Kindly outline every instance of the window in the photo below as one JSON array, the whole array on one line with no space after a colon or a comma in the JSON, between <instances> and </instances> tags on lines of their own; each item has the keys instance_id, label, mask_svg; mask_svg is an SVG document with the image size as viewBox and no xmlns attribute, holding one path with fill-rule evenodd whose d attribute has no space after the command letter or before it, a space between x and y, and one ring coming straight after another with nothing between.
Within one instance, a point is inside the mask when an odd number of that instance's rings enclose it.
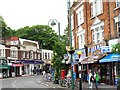
<instances>
[{"instance_id":1,"label":"window","mask_svg":"<svg viewBox=\"0 0 120 90\"><path fill-rule=\"evenodd\" d=\"M35 59L37 59L37 58L36 54L37 56L36 52L34 55L35 55Z\"/></svg>"},{"instance_id":2,"label":"window","mask_svg":"<svg viewBox=\"0 0 120 90\"><path fill-rule=\"evenodd\" d=\"M71 30L75 29L74 28L73 25L74 27L74 19L72 14L71 16Z\"/></svg>"},{"instance_id":3,"label":"window","mask_svg":"<svg viewBox=\"0 0 120 90\"><path fill-rule=\"evenodd\" d=\"M17 51L13 50L11 50L11 56L12 58L16 58L17 56Z\"/></svg>"},{"instance_id":4,"label":"window","mask_svg":"<svg viewBox=\"0 0 120 90\"><path fill-rule=\"evenodd\" d=\"M100 39L100 34L101 33L97 32L97 39Z\"/></svg>"},{"instance_id":5,"label":"window","mask_svg":"<svg viewBox=\"0 0 120 90\"><path fill-rule=\"evenodd\" d=\"M116 0L116 7L120 7L120 0Z\"/></svg>"},{"instance_id":6,"label":"window","mask_svg":"<svg viewBox=\"0 0 120 90\"><path fill-rule=\"evenodd\" d=\"M27 52L27 58L29 58L29 52Z\"/></svg>"},{"instance_id":7,"label":"window","mask_svg":"<svg viewBox=\"0 0 120 90\"><path fill-rule=\"evenodd\" d=\"M44 51L42 54L44 60Z\"/></svg>"},{"instance_id":8,"label":"window","mask_svg":"<svg viewBox=\"0 0 120 90\"><path fill-rule=\"evenodd\" d=\"M0 56L2 56L2 49L0 49Z\"/></svg>"},{"instance_id":9,"label":"window","mask_svg":"<svg viewBox=\"0 0 120 90\"><path fill-rule=\"evenodd\" d=\"M104 28L103 27L105 26L99 26L101 27L94 28L92 31L92 37L93 43L96 43L94 44L102 42L104 39Z\"/></svg>"},{"instance_id":10,"label":"window","mask_svg":"<svg viewBox=\"0 0 120 90\"><path fill-rule=\"evenodd\" d=\"M92 18L102 13L103 11L103 5L102 0L93 0L91 3L91 18Z\"/></svg>"},{"instance_id":11,"label":"window","mask_svg":"<svg viewBox=\"0 0 120 90\"><path fill-rule=\"evenodd\" d=\"M82 24L84 21L84 14L83 5L76 11L77 13L78 25Z\"/></svg>"},{"instance_id":12,"label":"window","mask_svg":"<svg viewBox=\"0 0 120 90\"><path fill-rule=\"evenodd\" d=\"M118 37L120 37L120 20L118 23L118 29L117 27L118 31Z\"/></svg>"},{"instance_id":13,"label":"window","mask_svg":"<svg viewBox=\"0 0 120 90\"><path fill-rule=\"evenodd\" d=\"M81 41L81 43L83 43L83 39L82 35L80 35Z\"/></svg>"},{"instance_id":14,"label":"window","mask_svg":"<svg viewBox=\"0 0 120 90\"><path fill-rule=\"evenodd\" d=\"M92 31L92 38L94 44L95 42L95 33L93 29Z\"/></svg>"},{"instance_id":15,"label":"window","mask_svg":"<svg viewBox=\"0 0 120 90\"><path fill-rule=\"evenodd\" d=\"M33 51L31 51L30 54L30 59L33 59Z\"/></svg>"},{"instance_id":16,"label":"window","mask_svg":"<svg viewBox=\"0 0 120 90\"><path fill-rule=\"evenodd\" d=\"M22 55L23 58L25 58L25 52L23 52Z\"/></svg>"},{"instance_id":17,"label":"window","mask_svg":"<svg viewBox=\"0 0 120 90\"><path fill-rule=\"evenodd\" d=\"M45 53L45 59L47 59L47 53Z\"/></svg>"},{"instance_id":18,"label":"window","mask_svg":"<svg viewBox=\"0 0 120 90\"><path fill-rule=\"evenodd\" d=\"M94 17L94 12L93 1L91 4L91 17Z\"/></svg>"},{"instance_id":19,"label":"window","mask_svg":"<svg viewBox=\"0 0 120 90\"><path fill-rule=\"evenodd\" d=\"M42 54L38 53L37 56L38 54L38 59L40 59L40 55Z\"/></svg>"},{"instance_id":20,"label":"window","mask_svg":"<svg viewBox=\"0 0 120 90\"><path fill-rule=\"evenodd\" d=\"M48 59L50 59L50 56L48 52Z\"/></svg>"}]
</instances>

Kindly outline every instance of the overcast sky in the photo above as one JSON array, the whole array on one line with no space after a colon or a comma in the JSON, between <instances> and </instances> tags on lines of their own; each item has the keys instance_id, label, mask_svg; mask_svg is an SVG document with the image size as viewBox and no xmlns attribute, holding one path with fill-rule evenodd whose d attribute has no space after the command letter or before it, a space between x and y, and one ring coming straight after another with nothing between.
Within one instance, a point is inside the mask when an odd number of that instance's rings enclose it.
<instances>
[{"instance_id":1,"label":"overcast sky","mask_svg":"<svg viewBox=\"0 0 120 90\"><path fill-rule=\"evenodd\" d=\"M55 19L59 22L60 22L61 35L62 34L63 34L65 27L66 29L67 23L67 0L0 0L0 14L3 18L7 24L7 25L13 29L17 29L25 26L30 26L39 24L42 25L48 25L48 21L51 19ZM57 29L58 26L57 25L53 28L56 29Z\"/></svg>"}]
</instances>

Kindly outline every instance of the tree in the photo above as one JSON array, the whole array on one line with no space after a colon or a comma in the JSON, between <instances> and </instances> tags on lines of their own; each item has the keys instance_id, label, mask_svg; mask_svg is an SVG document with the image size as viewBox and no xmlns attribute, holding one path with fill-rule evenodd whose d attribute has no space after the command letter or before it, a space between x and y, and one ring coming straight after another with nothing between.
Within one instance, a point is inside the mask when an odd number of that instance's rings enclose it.
<instances>
[{"instance_id":1,"label":"tree","mask_svg":"<svg viewBox=\"0 0 120 90\"><path fill-rule=\"evenodd\" d=\"M3 18L2 17L1 15L0 17L0 34L2 35L0 35L3 39L9 37L13 35L13 32L11 28L7 26L7 25Z\"/></svg>"},{"instance_id":2,"label":"tree","mask_svg":"<svg viewBox=\"0 0 120 90\"><path fill-rule=\"evenodd\" d=\"M117 53L119 53L120 55L120 43L118 43L113 45L112 46L112 52Z\"/></svg>"},{"instance_id":3,"label":"tree","mask_svg":"<svg viewBox=\"0 0 120 90\"><path fill-rule=\"evenodd\" d=\"M58 37L56 33L55 34L54 30L51 30L53 29L46 25L35 25L31 27L27 26L23 28L21 28L16 31L16 35L19 37L31 40L38 41L41 45L43 49L46 49L53 50L53 47L56 41L57 42L58 41Z\"/></svg>"},{"instance_id":4,"label":"tree","mask_svg":"<svg viewBox=\"0 0 120 90\"><path fill-rule=\"evenodd\" d=\"M67 53L66 50L66 46L68 43L67 44L68 41L67 34L66 34L62 36L61 35L57 42L56 41L54 47L53 45L54 57L52 59L53 67L56 71L55 70L56 74L55 72L55 78L58 78L60 75L60 70L64 68L65 66L66 65L62 63L63 58L64 59L63 55ZM65 30L66 30L66 29L65 28Z\"/></svg>"}]
</instances>

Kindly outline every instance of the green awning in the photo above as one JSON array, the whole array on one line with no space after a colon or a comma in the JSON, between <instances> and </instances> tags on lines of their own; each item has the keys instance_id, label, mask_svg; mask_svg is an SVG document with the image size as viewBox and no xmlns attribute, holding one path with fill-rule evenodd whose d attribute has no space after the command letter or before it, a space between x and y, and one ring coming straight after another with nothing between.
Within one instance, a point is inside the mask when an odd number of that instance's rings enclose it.
<instances>
[{"instance_id":1,"label":"green awning","mask_svg":"<svg viewBox=\"0 0 120 90\"><path fill-rule=\"evenodd\" d=\"M0 69L10 69L10 66L8 65L1 65L0 63Z\"/></svg>"}]
</instances>

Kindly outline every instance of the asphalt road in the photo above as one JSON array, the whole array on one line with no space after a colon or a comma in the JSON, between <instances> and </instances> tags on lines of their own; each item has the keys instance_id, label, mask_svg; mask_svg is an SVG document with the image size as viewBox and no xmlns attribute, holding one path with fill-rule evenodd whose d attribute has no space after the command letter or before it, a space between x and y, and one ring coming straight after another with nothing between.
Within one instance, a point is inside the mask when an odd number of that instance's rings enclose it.
<instances>
[{"instance_id":1,"label":"asphalt road","mask_svg":"<svg viewBox=\"0 0 120 90\"><path fill-rule=\"evenodd\" d=\"M0 89L3 90L71 90L73 89L67 89L69 88L62 87L58 84L54 84L51 82L46 82L44 81L44 77L42 76L29 76L25 77L18 77L12 78L0 79ZM118 90L115 88L113 87L115 86L100 85L98 90ZM86 88L88 87L87 85L89 84L83 84L83 86L84 86L82 90L89 90L91 89ZM79 90L79 88L75 89L74 90ZM92 90L96 90L97 89L92 89Z\"/></svg>"},{"instance_id":2,"label":"asphalt road","mask_svg":"<svg viewBox=\"0 0 120 90\"><path fill-rule=\"evenodd\" d=\"M40 90L45 89L46 90L47 88L51 89L49 88L53 89L60 88L60 90L63 88L59 86L61 85L52 84L52 82L45 82L43 78L43 76L28 76L26 77L18 77L12 78L0 79L1 82L2 80L2 84L0 84L0 88L1 87L6 89L1 89L4 90L8 90L6 88L9 88L9 90L13 90L14 89L19 90L23 89L21 90L26 89L24 90L30 89L28 90L32 89L32 90L36 89L34 90L39 89Z\"/></svg>"}]
</instances>

